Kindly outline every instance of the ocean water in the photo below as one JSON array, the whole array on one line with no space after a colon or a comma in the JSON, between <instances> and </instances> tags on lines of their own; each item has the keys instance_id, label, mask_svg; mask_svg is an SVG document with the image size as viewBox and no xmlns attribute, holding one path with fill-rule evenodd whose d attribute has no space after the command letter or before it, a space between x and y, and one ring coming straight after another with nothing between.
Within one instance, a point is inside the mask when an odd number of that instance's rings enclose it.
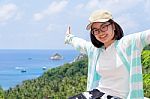
<instances>
[{"instance_id":1,"label":"ocean water","mask_svg":"<svg viewBox=\"0 0 150 99\"><path fill-rule=\"evenodd\" d=\"M9 89L11 86L12 88L18 84L22 84L20 83L25 80L32 79L36 78L40 76L48 69L63 65L65 63L67 63L73 61L73 59L79 55L79 52L74 50L0 50L0 86L5 90ZM63 56L63 59L61 60L52 60L49 58L55 54L56 53L58 53ZM46 67L46 70L43 70L43 67ZM25 70L27 72L22 72L21 70Z\"/></svg>"}]
</instances>

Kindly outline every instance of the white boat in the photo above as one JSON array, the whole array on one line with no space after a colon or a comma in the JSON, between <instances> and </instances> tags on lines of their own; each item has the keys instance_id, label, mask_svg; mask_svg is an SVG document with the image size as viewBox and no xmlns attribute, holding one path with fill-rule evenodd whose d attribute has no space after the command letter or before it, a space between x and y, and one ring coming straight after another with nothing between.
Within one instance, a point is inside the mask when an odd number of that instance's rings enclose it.
<instances>
[{"instance_id":1,"label":"white boat","mask_svg":"<svg viewBox=\"0 0 150 99\"><path fill-rule=\"evenodd\" d=\"M26 72L26 68L24 67L22 67L18 66L20 67L15 67L15 69L21 71L22 72Z\"/></svg>"},{"instance_id":2,"label":"white boat","mask_svg":"<svg viewBox=\"0 0 150 99\"><path fill-rule=\"evenodd\" d=\"M46 67L42 67L43 70L46 70L48 68Z\"/></svg>"},{"instance_id":3,"label":"white boat","mask_svg":"<svg viewBox=\"0 0 150 99\"><path fill-rule=\"evenodd\" d=\"M21 72L26 72L26 69L22 69Z\"/></svg>"}]
</instances>

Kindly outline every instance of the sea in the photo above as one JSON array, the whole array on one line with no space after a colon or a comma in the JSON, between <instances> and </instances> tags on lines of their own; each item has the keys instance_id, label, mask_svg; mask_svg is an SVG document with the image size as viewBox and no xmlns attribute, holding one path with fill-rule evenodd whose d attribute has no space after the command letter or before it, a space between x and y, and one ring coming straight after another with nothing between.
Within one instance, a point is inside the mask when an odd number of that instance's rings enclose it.
<instances>
[{"instance_id":1,"label":"sea","mask_svg":"<svg viewBox=\"0 0 150 99\"><path fill-rule=\"evenodd\" d=\"M38 50L30 49L32 50L26 49L6 49L4 50L0 50L0 86L4 89L2 90L7 90L11 87L12 88L19 84L20 84L25 80L34 79L40 76L49 69L61 66L66 63L71 62L80 54L78 51L74 50L51 50L53 49L45 50ZM60 54L63 58L64 59L56 60L52 60L51 57L56 53Z\"/></svg>"}]
</instances>

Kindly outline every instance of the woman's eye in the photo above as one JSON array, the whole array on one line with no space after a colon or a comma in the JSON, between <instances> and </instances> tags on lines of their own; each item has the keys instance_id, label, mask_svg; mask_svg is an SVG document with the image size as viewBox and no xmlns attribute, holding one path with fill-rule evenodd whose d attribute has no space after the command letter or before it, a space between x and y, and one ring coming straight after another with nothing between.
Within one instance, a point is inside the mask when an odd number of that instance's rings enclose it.
<instances>
[{"instance_id":1,"label":"woman's eye","mask_svg":"<svg viewBox=\"0 0 150 99\"><path fill-rule=\"evenodd\" d=\"M94 30L97 32L98 30L99 29Z\"/></svg>"},{"instance_id":2,"label":"woman's eye","mask_svg":"<svg viewBox=\"0 0 150 99\"><path fill-rule=\"evenodd\" d=\"M99 30L97 29L92 30L95 32L96 32Z\"/></svg>"},{"instance_id":3,"label":"woman's eye","mask_svg":"<svg viewBox=\"0 0 150 99\"><path fill-rule=\"evenodd\" d=\"M101 27L102 29L107 27L107 25L105 25Z\"/></svg>"}]
</instances>

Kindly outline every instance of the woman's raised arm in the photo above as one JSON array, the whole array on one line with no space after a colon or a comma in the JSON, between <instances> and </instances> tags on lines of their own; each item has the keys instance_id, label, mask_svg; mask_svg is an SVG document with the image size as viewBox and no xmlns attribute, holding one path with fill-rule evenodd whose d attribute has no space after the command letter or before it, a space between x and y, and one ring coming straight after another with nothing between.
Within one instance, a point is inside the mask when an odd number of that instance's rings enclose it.
<instances>
[{"instance_id":1,"label":"woman's raised arm","mask_svg":"<svg viewBox=\"0 0 150 99\"><path fill-rule=\"evenodd\" d=\"M83 39L79 38L75 36L71 33L71 28L69 25L66 32L65 43L66 44L70 44L76 49L82 53L87 54L89 48L90 49L92 46L93 45L89 42Z\"/></svg>"}]
</instances>

